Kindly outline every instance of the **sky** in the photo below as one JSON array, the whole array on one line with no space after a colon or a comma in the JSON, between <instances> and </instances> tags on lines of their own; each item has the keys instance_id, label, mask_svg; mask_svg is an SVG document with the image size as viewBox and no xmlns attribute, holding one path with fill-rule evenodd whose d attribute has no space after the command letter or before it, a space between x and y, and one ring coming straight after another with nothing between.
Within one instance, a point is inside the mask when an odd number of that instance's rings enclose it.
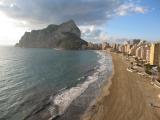
<instances>
[{"instance_id":1,"label":"sky","mask_svg":"<svg viewBox=\"0 0 160 120\"><path fill-rule=\"evenodd\" d=\"M159 32L160 26L159 22L160 20L160 0L0 0L0 45L13 45L19 41L24 32L33 30L34 29L39 29L44 28L50 24L60 24L71 19L75 21L75 22L81 30L82 34L82 38L87 41L96 42L103 42L107 41L112 42L119 42L123 41L127 39L132 39L137 38L150 41L160 41L160 36Z\"/></svg>"}]
</instances>

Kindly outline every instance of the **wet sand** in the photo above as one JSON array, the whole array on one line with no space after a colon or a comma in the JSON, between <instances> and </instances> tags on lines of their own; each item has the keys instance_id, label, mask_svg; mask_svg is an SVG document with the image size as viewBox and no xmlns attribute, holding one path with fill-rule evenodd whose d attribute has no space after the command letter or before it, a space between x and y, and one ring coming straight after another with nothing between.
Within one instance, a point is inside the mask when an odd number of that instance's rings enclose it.
<instances>
[{"instance_id":1,"label":"wet sand","mask_svg":"<svg viewBox=\"0 0 160 120\"><path fill-rule=\"evenodd\" d=\"M99 72L98 78L99 79L94 82L95 83L90 84L86 90L81 95L75 99L67 109L65 112L65 113L58 117L52 120L80 120L82 115L84 114L86 110L90 105L91 102L94 103L98 95L99 97L101 92L101 87L102 87L104 82L108 83L108 78L111 76L112 72L112 64L111 57L108 57L110 58L106 58L109 59L107 63L106 61L107 66L106 71L107 69L107 72L103 74L104 73ZM93 75L91 72L90 76L94 76ZM107 79L105 82L105 78L107 78ZM92 72L94 73L96 72L94 71Z\"/></svg>"},{"instance_id":2,"label":"wet sand","mask_svg":"<svg viewBox=\"0 0 160 120\"><path fill-rule=\"evenodd\" d=\"M102 90L101 97L97 100L96 104L92 105L90 108L83 117L82 119L85 120L160 120L160 108L154 107L151 104L158 106L160 106L160 98L157 97L160 93L160 89L150 84L150 79L139 75L136 73L132 73L127 71L128 64L127 63L122 55L114 53L112 53L112 57L114 66L114 74L111 80L112 82L111 86L109 89L110 92L108 96L108 85L106 84Z\"/></svg>"}]
</instances>

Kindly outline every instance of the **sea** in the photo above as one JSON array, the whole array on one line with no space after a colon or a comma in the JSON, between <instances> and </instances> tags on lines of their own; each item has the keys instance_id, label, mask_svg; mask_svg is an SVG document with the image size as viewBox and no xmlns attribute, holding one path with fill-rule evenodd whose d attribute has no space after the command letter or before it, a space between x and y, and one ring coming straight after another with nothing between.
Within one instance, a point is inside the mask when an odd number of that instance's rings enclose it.
<instances>
[{"instance_id":1,"label":"sea","mask_svg":"<svg viewBox=\"0 0 160 120\"><path fill-rule=\"evenodd\" d=\"M112 59L110 55L103 51L81 50L74 51L70 50L42 49L44 48L20 48L8 46L6 47L0 47L0 120L73 120L79 120L86 110L90 105L96 98L100 94L100 90L103 85L107 84L107 80L112 73Z\"/></svg>"}]
</instances>

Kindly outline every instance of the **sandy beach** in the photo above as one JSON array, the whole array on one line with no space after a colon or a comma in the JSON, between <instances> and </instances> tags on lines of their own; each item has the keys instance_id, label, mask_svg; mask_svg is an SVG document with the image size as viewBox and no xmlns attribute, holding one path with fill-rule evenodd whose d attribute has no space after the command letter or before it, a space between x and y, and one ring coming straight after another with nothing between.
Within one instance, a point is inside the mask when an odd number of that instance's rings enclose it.
<instances>
[{"instance_id":1,"label":"sandy beach","mask_svg":"<svg viewBox=\"0 0 160 120\"><path fill-rule=\"evenodd\" d=\"M108 85L104 86L102 89L101 97L97 98L97 100L96 104L92 105L90 108L83 117L82 119L85 120L160 120L160 108L157 106L160 106L160 97L159 99L160 89L158 88L157 88L150 83L150 79L132 72L128 72L127 70L128 64L124 57L120 54L112 53L111 52L114 66L114 74L111 79L112 83L109 89L109 94L108 91Z\"/></svg>"}]
</instances>

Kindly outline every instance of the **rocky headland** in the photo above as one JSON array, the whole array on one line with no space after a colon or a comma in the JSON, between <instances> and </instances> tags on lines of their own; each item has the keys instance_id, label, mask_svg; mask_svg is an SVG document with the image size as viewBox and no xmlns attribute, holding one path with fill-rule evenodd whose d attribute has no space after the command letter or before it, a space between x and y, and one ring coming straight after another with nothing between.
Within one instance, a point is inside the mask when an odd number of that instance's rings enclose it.
<instances>
[{"instance_id":1,"label":"rocky headland","mask_svg":"<svg viewBox=\"0 0 160 120\"><path fill-rule=\"evenodd\" d=\"M79 28L77 26L73 20L69 20L71 21L68 21L59 25L55 25L53 24L49 25L45 28L40 30L33 30L30 32L25 32L25 33L21 38L17 44L15 45L16 47L33 48L50 48L67 49L81 49L83 45L87 45L88 43L85 41L81 39L81 32Z\"/></svg>"}]
</instances>

